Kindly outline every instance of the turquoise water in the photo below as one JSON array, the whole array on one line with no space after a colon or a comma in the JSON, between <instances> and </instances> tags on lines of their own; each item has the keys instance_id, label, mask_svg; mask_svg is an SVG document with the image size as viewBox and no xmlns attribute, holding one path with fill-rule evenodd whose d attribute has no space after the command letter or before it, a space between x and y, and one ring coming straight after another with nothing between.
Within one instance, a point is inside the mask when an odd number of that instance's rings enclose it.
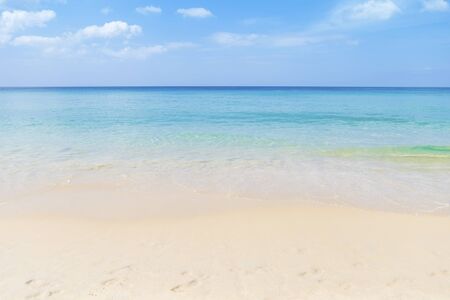
<instances>
[{"instance_id":1,"label":"turquoise water","mask_svg":"<svg viewBox=\"0 0 450 300\"><path fill-rule=\"evenodd\" d=\"M429 211L449 209L450 200L450 89L340 88L45 88L31 89L0 89L0 187L3 198L64 182L126 181L130 185L142 186L165 180L168 184L206 193L224 193L232 196L276 201L281 198L294 200L327 201L374 207Z\"/></svg>"}]
</instances>

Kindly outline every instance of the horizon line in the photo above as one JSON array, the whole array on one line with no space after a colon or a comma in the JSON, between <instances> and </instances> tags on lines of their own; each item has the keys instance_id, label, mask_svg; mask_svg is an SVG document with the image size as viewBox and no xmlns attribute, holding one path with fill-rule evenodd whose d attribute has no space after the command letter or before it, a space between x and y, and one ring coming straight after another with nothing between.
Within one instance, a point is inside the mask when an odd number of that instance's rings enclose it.
<instances>
[{"instance_id":1,"label":"horizon line","mask_svg":"<svg viewBox=\"0 0 450 300\"><path fill-rule=\"evenodd\" d=\"M331 85L91 85L65 85L43 86L35 86L31 85L29 86L0 86L0 89L30 89L37 88L35 89L43 88L41 89L50 88L344 88L367 88L406 89L410 88L425 89L449 89L450 86L374 86L363 86Z\"/></svg>"}]
</instances>

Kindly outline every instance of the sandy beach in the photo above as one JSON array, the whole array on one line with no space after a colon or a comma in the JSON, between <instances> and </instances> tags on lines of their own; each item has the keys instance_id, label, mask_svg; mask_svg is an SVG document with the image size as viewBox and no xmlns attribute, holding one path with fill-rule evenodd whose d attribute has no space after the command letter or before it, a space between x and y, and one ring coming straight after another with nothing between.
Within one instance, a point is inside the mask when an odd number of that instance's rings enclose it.
<instances>
[{"instance_id":1,"label":"sandy beach","mask_svg":"<svg viewBox=\"0 0 450 300\"><path fill-rule=\"evenodd\" d=\"M132 1L0 0L0 300L450 300L450 0L200 1Z\"/></svg>"},{"instance_id":2,"label":"sandy beach","mask_svg":"<svg viewBox=\"0 0 450 300\"><path fill-rule=\"evenodd\" d=\"M93 299L118 300L200 299L227 300L367 299L450 300L450 130L450 89L356 88L233 88L170 87L166 88L82 88L0 89L0 300L40 299L75 300Z\"/></svg>"},{"instance_id":3,"label":"sandy beach","mask_svg":"<svg viewBox=\"0 0 450 300\"><path fill-rule=\"evenodd\" d=\"M2 299L450 299L450 218L443 216L413 215L326 206L286 206L277 207L259 207L172 217L164 216L124 220L65 216L61 214L5 217L0 222L0 287Z\"/></svg>"}]
</instances>

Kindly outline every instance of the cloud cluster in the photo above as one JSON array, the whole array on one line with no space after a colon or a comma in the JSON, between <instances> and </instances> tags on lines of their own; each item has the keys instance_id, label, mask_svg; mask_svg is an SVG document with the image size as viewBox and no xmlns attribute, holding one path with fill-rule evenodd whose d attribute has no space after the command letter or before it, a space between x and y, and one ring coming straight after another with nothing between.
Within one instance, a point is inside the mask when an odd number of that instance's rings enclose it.
<instances>
[{"instance_id":1,"label":"cloud cluster","mask_svg":"<svg viewBox=\"0 0 450 300\"><path fill-rule=\"evenodd\" d=\"M13 34L15 33L31 27L43 27L50 21L56 17L55 12L50 10L34 11L13 10L11 11L5 11L1 12L0 17L0 44L6 43L11 39Z\"/></svg>"},{"instance_id":2,"label":"cloud cluster","mask_svg":"<svg viewBox=\"0 0 450 300\"><path fill-rule=\"evenodd\" d=\"M15 46L24 46L43 47L47 48L51 47L54 47L63 41L60 37L55 37L33 36L20 36L15 38L11 43Z\"/></svg>"},{"instance_id":3,"label":"cloud cluster","mask_svg":"<svg viewBox=\"0 0 450 300\"><path fill-rule=\"evenodd\" d=\"M330 27L347 27L356 25L362 23L376 22L389 20L397 14L401 12L401 10L394 0L368 0L366 1L360 2L349 5L340 6L332 12L331 18L324 23Z\"/></svg>"},{"instance_id":4,"label":"cloud cluster","mask_svg":"<svg viewBox=\"0 0 450 300\"><path fill-rule=\"evenodd\" d=\"M65 33L59 36L48 37L48 36L27 35L17 36L11 40L10 44L16 46L23 46L39 48L45 53L50 54L56 54L83 53L88 49L93 47L91 42L97 43L100 40L110 40L116 38L123 38L128 39L134 37L142 32L142 28L137 25L131 25L123 21L112 21L99 26L95 25L88 26L73 33L71 32Z\"/></svg>"},{"instance_id":5,"label":"cloud cluster","mask_svg":"<svg viewBox=\"0 0 450 300\"><path fill-rule=\"evenodd\" d=\"M104 55L116 58L125 59L145 59L153 55L165 53L168 51L195 46L191 43L171 43L158 45L131 47L129 46L115 50L98 43L101 40L109 40L117 38L122 38L129 39L141 33L143 29L137 25L131 25L123 21L114 21L99 25L92 25L81 29L74 33L69 32L62 35L53 37L25 35L14 38L10 43L15 46L23 46L40 48L44 53L51 54L83 54L89 50L96 50Z\"/></svg>"},{"instance_id":6,"label":"cloud cluster","mask_svg":"<svg viewBox=\"0 0 450 300\"><path fill-rule=\"evenodd\" d=\"M112 22L108 22L101 26L94 25L86 27L78 31L74 36L80 39L103 38L114 38L120 36L124 36L128 38L132 37L141 33L143 29L137 25L129 25L128 23L121 21L114 21Z\"/></svg>"},{"instance_id":7,"label":"cloud cluster","mask_svg":"<svg viewBox=\"0 0 450 300\"><path fill-rule=\"evenodd\" d=\"M60 36L53 37L35 36L20 36L15 38L12 43L16 45L40 46L48 44L54 44L58 42L70 44L71 43L82 42L91 39L110 39L120 37L130 38L141 33L143 29L137 25L129 25L128 23L121 21L111 21L100 26L96 25L88 26L74 33L66 33Z\"/></svg>"},{"instance_id":8,"label":"cloud cluster","mask_svg":"<svg viewBox=\"0 0 450 300\"><path fill-rule=\"evenodd\" d=\"M263 34L255 33L245 34L226 32L219 32L212 35L211 40L219 45L231 47L260 45L270 47L298 47L315 44L337 41L345 42L350 45L357 45L357 41L347 37L343 34L336 34L335 31L339 32L347 28L361 25L372 22L380 22L388 20L397 14L401 12L399 6L392 0L364 0L356 2L348 3L335 9L331 13L330 17L308 30L301 32L285 34Z\"/></svg>"},{"instance_id":9,"label":"cloud cluster","mask_svg":"<svg viewBox=\"0 0 450 300\"><path fill-rule=\"evenodd\" d=\"M162 10L160 7L151 6L147 6L143 7L137 7L135 11L143 15L154 14L159 14L163 11Z\"/></svg>"},{"instance_id":10,"label":"cloud cluster","mask_svg":"<svg viewBox=\"0 0 450 300\"><path fill-rule=\"evenodd\" d=\"M396 14L400 12L400 9L394 1L390 0L369 0L369 1L357 4L349 8L348 15L349 19L360 20L386 20L391 18Z\"/></svg>"},{"instance_id":11,"label":"cloud cluster","mask_svg":"<svg viewBox=\"0 0 450 300\"><path fill-rule=\"evenodd\" d=\"M105 23L102 25L91 25L80 29L74 32L67 32L57 36L25 35L18 35L19 32L28 28L39 27L43 27L50 21L56 17L56 12L49 10L34 11L14 10L1 12L0 17L0 45L7 44L14 46L31 47L37 48L48 54L76 54L96 51L108 56L123 59L129 58L138 59L144 59L156 54L166 53L168 51L195 46L191 43L169 43L157 45L131 47L131 46L122 47L117 50L111 47L110 40L117 39L122 43L128 44L128 40L142 33L142 27L119 20ZM201 18L212 16L211 12L203 8L195 8L191 9L178 10L180 14L191 17ZM146 6L144 7L139 7L135 10L140 14L161 13L161 8L152 6ZM101 12L106 15L111 12L111 8L104 8ZM0 0L3 4L7 2L4 0Z\"/></svg>"},{"instance_id":12,"label":"cloud cluster","mask_svg":"<svg viewBox=\"0 0 450 300\"><path fill-rule=\"evenodd\" d=\"M55 36L25 35L18 35L21 31L35 27L42 27L55 18L57 14L51 10L32 11L16 10L7 10L0 13L0 46L5 44L38 48L47 53L80 53L95 50L112 57L123 59L127 58L144 59L156 54L166 53L171 50L192 47L193 43L169 43L156 45L130 46L130 39L142 33L142 27L119 20L105 23L101 25L91 25L72 32L68 32ZM447 0L362 0L353 0L344 2L331 11L327 17L307 30L285 34L218 32L211 35L210 40L219 46L234 47L245 47L258 45L270 47L296 47L334 41L344 41L354 45L358 43L344 35L351 29L371 23L388 21L397 15L408 10L405 1L415 1L422 4L423 11L432 12L449 10L449 4ZM202 7L179 8L175 13L186 18L206 18L215 16L210 10ZM162 8L154 6L136 7L136 12L143 15L156 14L162 13ZM32 1L39 3L51 1L56 2L65 2L65 0L19 0L23 1ZM100 12L106 16L112 11L109 7L105 7ZM0 0L0 4L7 4L6 0ZM249 22L255 22L253 18ZM9 4L13 0L8 0ZM117 42L112 42L113 38ZM111 48L115 44L115 49Z\"/></svg>"},{"instance_id":13,"label":"cloud cluster","mask_svg":"<svg viewBox=\"0 0 450 300\"><path fill-rule=\"evenodd\" d=\"M443 0L424 0L423 3L423 9L426 11L448 11L449 9L449 4L447 1Z\"/></svg>"},{"instance_id":14,"label":"cloud cluster","mask_svg":"<svg viewBox=\"0 0 450 300\"><path fill-rule=\"evenodd\" d=\"M245 34L226 32L217 32L211 36L211 40L219 45L231 47L232 46L248 46L261 45L271 47L298 47L315 44L337 41L345 42L350 45L357 45L358 42L341 34L333 33L343 29L356 26L370 22L379 22L388 20L402 11L393 0L364 0L366 1L353 2L339 7L332 11L331 16L311 29L301 32L285 34L263 34L255 33Z\"/></svg>"},{"instance_id":15,"label":"cloud cluster","mask_svg":"<svg viewBox=\"0 0 450 300\"><path fill-rule=\"evenodd\" d=\"M184 9L186 8L182 8L177 10L177 13L185 17L196 18L204 18L211 17L213 16L212 12L207 9L203 8L190 8Z\"/></svg>"},{"instance_id":16,"label":"cloud cluster","mask_svg":"<svg viewBox=\"0 0 450 300\"><path fill-rule=\"evenodd\" d=\"M0 0L0 8L2 7L19 5L22 6L34 6L43 4L47 3L62 4L67 4L67 0Z\"/></svg>"}]
</instances>

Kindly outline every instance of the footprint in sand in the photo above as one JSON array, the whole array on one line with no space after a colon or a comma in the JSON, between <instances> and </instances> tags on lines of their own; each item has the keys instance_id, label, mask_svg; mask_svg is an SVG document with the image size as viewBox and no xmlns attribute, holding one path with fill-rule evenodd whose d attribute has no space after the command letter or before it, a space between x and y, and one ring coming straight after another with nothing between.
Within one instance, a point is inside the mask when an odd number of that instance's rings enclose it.
<instances>
[{"instance_id":1,"label":"footprint in sand","mask_svg":"<svg viewBox=\"0 0 450 300\"><path fill-rule=\"evenodd\" d=\"M309 272L307 271L303 271L297 274L298 276L304 278L302 277L313 276L320 276L318 275L322 272L321 271L319 268L313 267ZM320 278L318 281L319 283L323 281L324 280Z\"/></svg>"},{"instance_id":2,"label":"footprint in sand","mask_svg":"<svg viewBox=\"0 0 450 300\"><path fill-rule=\"evenodd\" d=\"M297 276L301 277L305 277L308 273L309 272L301 272L297 274L299 275Z\"/></svg>"},{"instance_id":3,"label":"footprint in sand","mask_svg":"<svg viewBox=\"0 0 450 300\"><path fill-rule=\"evenodd\" d=\"M387 283L386 286L391 287L397 285L400 281L400 279L398 278L394 278L394 279Z\"/></svg>"},{"instance_id":4,"label":"footprint in sand","mask_svg":"<svg viewBox=\"0 0 450 300\"><path fill-rule=\"evenodd\" d=\"M432 272L428 275L431 277L440 276L446 276L450 274L448 271L448 270L445 269L443 270Z\"/></svg>"},{"instance_id":5,"label":"footprint in sand","mask_svg":"<svg viewBox=\"0 0 450 300\"><path fill-rule=\"evenodd\" d=\"M127 275L129 272L133 270L133 266L131 265L125 265L127 266L120 267L112 270L108 272L110 275L114 275L110 278L108 278L101 282L101 286L103 287L120 286L125 286L128 280Z\"/></svg>"},{"instance_id":6,"label":"footprint in sand","mask_svg":"<svg viewBox=\"0 0 450 300\"><path fill-rule=\"evenodd\" d=\"M127 285L128 283L128 279L126 278L119 278L113 277L115 278L109 278L101 282L101 284L102 288L115 287L123 287Z\"/></svg>"},{"instance_id":7,"label":"footprint in sand","mask_svg":"<svg viewBox=\"0 0 450 300\"><path fill-rule=\"evenodd\" d=\"M100 293L104 292L106 289L118 287L123 287L128 285L129 281L128 277L129 273L133 270L133 265L126 265L121 267L110 270L107 274L110 276L100 282L100 288L89 291L88 295L96 297Z\"/></svg>"},{"instance_id":8,"label":"footprint in sand","mask_svg":"<svg viewBox=\"0 0 450 300\"><path fill-rule=\"evenodd\" d=\"M51 297L62 293L64 291L59 289L55 286L47 282L41 280L35 279L30 279L25 282L25 285L32 289L33 291L32 293L26 296L26 299L46 299Z\"/></svg>"},{"instance_id":9,"label":"footprint in sand","mask_svg":"<svg viewBox=\"0 0 450 300\"><path fill-rule=\"evenodd\" d=\"M198 281L195 279L194 279L182 284L180 284L175 286L170 289L173 292L184 292L190 288L194 287L198 285Z\"/></svg>"},{"instance_id":10,"label":"footprint in sand","mask_svg":"<svg viewBox=\"0 0 450 300\"><path fill-rule=\"evenodd\" d=\"M186 291L199 285L202 280L208 278L205 276L201 275L196 278L192 274L192 273L188 271L184 271L179 274L186 277L188 276L192 278L193 279L188 280L184 283L178 284L171 288L170 291L178 293L186 292Z\"/></svg>"},{"instance_id":11,"label":"footprint in sand","mask_svg":"<svg viewBox=\"0 0 450 300\"><path fill-rule=\"evenodd\" d=\"M48 285L49 284L41 280L37 279L31 279L27 281L26 280L25 285L35 288L40 288L44 287Z\"/></svg>"},{"instance_id":12,"label":"footprint in sand","mask_svg":"<svg viewBox=\"0 0 450 300\"><path fill-rule=\"evenodd\" d=\"M41 292L37 292L32 294L31 294L25 297L25 299L36 299L41 296Z\"/></svg>"},{"instance_id":13,"label":"footprint in sand","mask_svg":"<svg viewBox=\"0 0 450 300\"><path fill-rule=\"evenodd\" d=\"M109 270L109 274L115 275L113 274L115 274L128 272L132 270L133 268L133 266L131 265L125 265L127 266L120 267L116 269L114 269L110 271Z\"/></svg>"}]
</instances>

